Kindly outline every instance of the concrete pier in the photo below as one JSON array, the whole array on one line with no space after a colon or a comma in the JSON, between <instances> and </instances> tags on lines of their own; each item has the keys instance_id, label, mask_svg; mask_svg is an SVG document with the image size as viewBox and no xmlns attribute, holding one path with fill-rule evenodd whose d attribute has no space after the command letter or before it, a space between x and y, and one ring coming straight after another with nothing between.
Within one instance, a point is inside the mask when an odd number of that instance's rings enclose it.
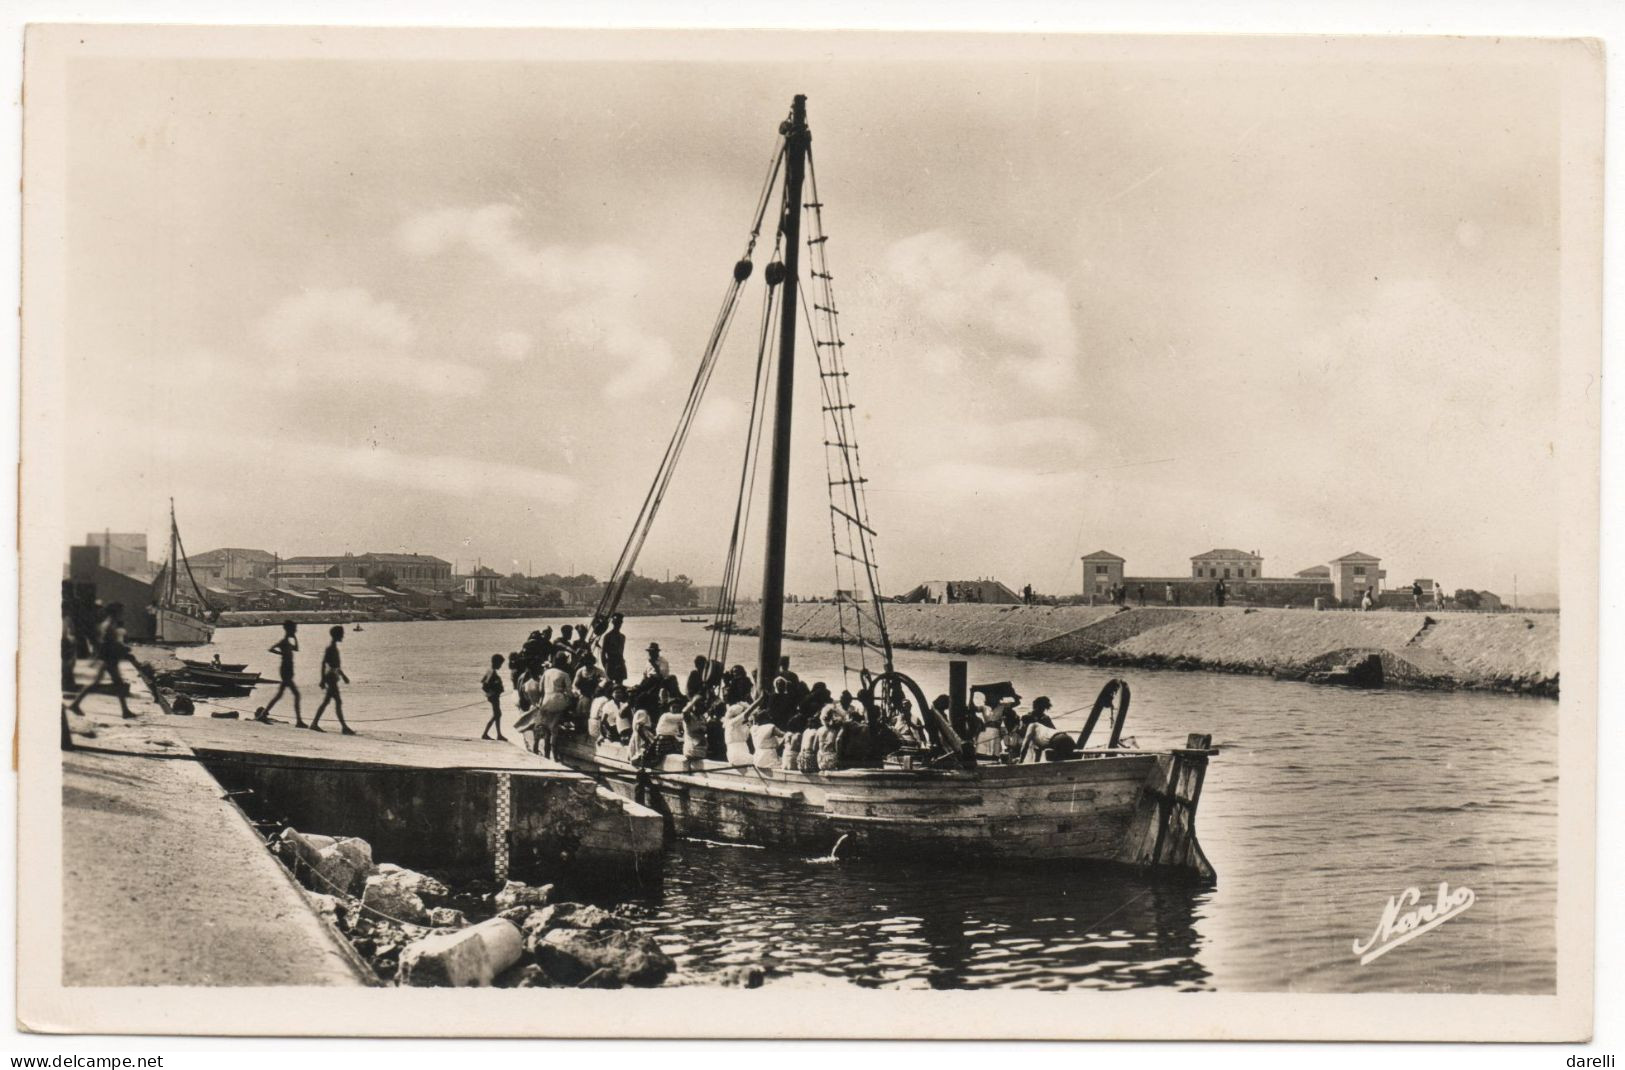
<instances>
[{"instance_id":1,"label":"concrete pier","mask_svg":"<svg viewBox=\"0 0 1625 1070\"><path fill-rule=\"evenodd\" d=\"M564 878L614 882L651 876L659 872L664 846L664 826L660 814L621 797L579 773L513 745L371 730L356 736L296 729L290 724L198 717L170 718L177 734L223 786L259 796L243 803L303 830L366 839L377 858L413 868L476 870L543 882Z\"/></svg>"},{"instance_id":2,"label":"concrete pier","mask_svg":"<svg viewBox=\"0 0 1625 1070\"><path fill-rule=\"evenodd\" d=\"M88 749L63 752L63 985L72 986L202 985L257 986L286 985L359 986L371 983L372 973L343 939L312 912L305 897L207 771L190 759L159 708L137 690L129 701L140 718L123 722L115 698L96 694L85 699L86 718L73 717L76 742Z\"/></svg>"},{"instance_id":3,"label":"concrete pier","mask_svg":"<svg viewBox=\"0 0 1625 1070\"><path fill-rule=\"evenodd\" d=\"M616 881L657 875L665 847L661 815L615 795L578 773L509 745L371 731L358 737L296 729L289 725L169 715L132 673L131 720L123 720L112 693L86 697L86 717L68 715L75 749L63 750L64 983L70 985L359 985L373 983L371 971L336 931L320 918L244 813L268 814L308 831L367 839L380 859L415 867Z\"/></svg>"}]
</instances>

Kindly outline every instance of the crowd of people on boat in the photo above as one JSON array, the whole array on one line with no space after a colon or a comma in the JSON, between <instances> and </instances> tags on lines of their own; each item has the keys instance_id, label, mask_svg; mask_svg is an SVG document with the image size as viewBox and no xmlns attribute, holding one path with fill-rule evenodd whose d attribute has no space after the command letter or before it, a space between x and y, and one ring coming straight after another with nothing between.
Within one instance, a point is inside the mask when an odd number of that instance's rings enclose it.
<instances>
[{"instance_id":1,"label":"crowd of people on boat","mask_svg":"<svg viewBox=\"0 0 1625 1070\"><path fill-rule=\"evenodd\" d=\"M624 619L617 613L604 625L550 625L531 632L518 651L493 654L479 685L491 710L480 738L503 740L504 695L513 691L518 714L511 724L531 751L551 756L558 741L572 735L590 740L596 749L645 768L661 767L669 755L741 768L786 769L810 773L881 767L891 757L927 763L955 752L962 763L1061 760L1077 752L1074 736L1056 729L1048 697L1039 697L1023 712L1014 693L988 704L978 692L957 712L948 694L936 697L930 711L915 711L907 698L897 693L883 702L870 687L834 692L824 681L804 682L784 656L770 687L763 692L743 664L728 665L698 654L681 681L658 642L649 643L636 670L627 664Z\"/></svg>"}]
</instances>

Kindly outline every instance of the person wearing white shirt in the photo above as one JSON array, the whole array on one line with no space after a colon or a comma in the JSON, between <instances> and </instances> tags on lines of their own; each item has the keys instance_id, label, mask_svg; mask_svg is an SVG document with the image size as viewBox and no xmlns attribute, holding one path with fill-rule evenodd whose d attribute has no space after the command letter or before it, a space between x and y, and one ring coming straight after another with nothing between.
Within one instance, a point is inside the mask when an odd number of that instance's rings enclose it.
<instances>
[{"instance_id":1,"label":"person wearing white shirt","mask_svg":"<svg viewBox=\"0 0 1625 1070\"><path fill-rule=\"evenodd\" d=\"M778 726L770 721L763 721L752 726L750 730L750 740L754 750L753 762L758 769L776 769L781 767L781 749L785 734Z\"/></svg>"}]
</instances>

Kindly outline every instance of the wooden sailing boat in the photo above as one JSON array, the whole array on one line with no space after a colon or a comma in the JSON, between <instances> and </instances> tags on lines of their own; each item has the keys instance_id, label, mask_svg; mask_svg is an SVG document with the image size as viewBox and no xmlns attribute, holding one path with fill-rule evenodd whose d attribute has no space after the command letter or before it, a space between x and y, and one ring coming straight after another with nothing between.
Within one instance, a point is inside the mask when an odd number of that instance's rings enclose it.
<instances>
[{"instance_id":1,"label":"wooden sailing boat","mask_svg":"<svg viewBox=\"0 0 1625 1070\"><path fill-rule=\"evenodd\" d=\"M712 661L724 662L758 448L763 444L768 378L773 376L773 410L757 680L765 685L778 675L781 648L790 453L803 211L808 212L811 309L804 309L817 355L825 422L832 533L842 594L867 588L868 601L841 597L843 659L855 651L862 680L882 702L898 708L907 696L945 747L935 755L892 755L879 767L812 773L666 756L654 767L641 768L627 747L574 732L554 739L555 757L667 815L676 834L806 851L937 857L958 862L1120 863L1212 879L1213 871L1196 840L1194 820L1210 753L1209 736L1193 734L1182 748L1149 752L1120 746L1128 688L1108 685L1080 741L1115 699L1108 747L1083 750L1070 760L1009 765L969 759L952 727L966 702L965 662L950 663L951 718L934 715L919 684L895 670L886 630L844 360L827 259L815 174L808 201L802 199L812 160L804 97L797 96L784 124L744 257L739 261L677 430L594 617L601 624L613 611L657 510L745 280L776 181L783 174L774 256L764 273L766 287L756 386L734 526L713 633ZM774 304L779 311L776 370L768 352Z\"/></svg>"},{"instance_id":2,"label":"wooden sailing boat","mask_svg":"<svg viewBox=\"0 0 1625 1070\"><path fill-rule=\"evenodd\" d=\"M154 617L154 635L157 642L179 645L205 644L211 641L214 629L208 617L214 612L192 573L182 545L175 516L174 503L170 501L171 527L168 557L153 585L154 598L151 609ZM184 568L187 587L182 586L180 574Z\"/></svg>"}]
</instances>

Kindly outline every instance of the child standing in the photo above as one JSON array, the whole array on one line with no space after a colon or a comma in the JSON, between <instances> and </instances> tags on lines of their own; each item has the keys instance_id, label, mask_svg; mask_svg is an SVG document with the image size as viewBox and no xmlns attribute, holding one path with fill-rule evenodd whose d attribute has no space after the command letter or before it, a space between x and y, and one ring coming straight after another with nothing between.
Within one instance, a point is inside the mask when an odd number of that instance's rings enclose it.
<instances>
[{"instance_id":1,"label":"child standing","mask_svg":"<svg viewBox=\"0 0 1625 1070\"><path fill-rule=\"evenodd\" d=\"M344 636L343 625L333 625L329 631L331 641L324 653L321 671L321 682L324 692L324 696L307 728L320 732L319 722L328 704L332 702L343 735L356 735L355 731L348 726L343 715L340 683L349 684L350 680L343 670L339 648Z\"/></svg>"},{"instance_id":2,"label":"child standing","mask_svg":"<svg viewBox=\"0 0 1625 1070\"><path fill-rule=\"evenodd\" d=\"M482 733L482 739L487 740L492 738L489 733L494 726L496 730L495 740L506 741L506 737L502 734L500 720L501 708L500 701L504 688L501 672L505 658L500 654L492 654L490 667L481 680L482 689L491 706L492 714Z\"/></svg>"}]
</instances>

